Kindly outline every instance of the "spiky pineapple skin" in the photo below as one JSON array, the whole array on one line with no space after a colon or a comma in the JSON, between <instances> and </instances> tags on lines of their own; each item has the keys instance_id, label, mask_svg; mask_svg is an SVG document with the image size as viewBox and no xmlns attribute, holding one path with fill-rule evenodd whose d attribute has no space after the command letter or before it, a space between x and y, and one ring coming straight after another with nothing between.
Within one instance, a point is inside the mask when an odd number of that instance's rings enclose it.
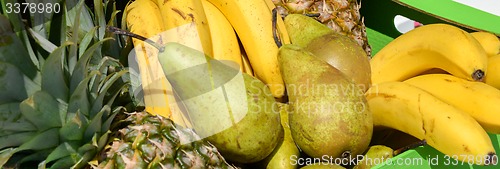
<instances>
[{"instance_id":1,"label":"spiky pineapple skin","mask_svg":"<svg viewBox=\"0 0 500 169\"><path fill-rule=\"evenodd\" d=\"M121 122L128 125L118 131L118 135L107 148L102 156L101 163L93 168L158 168L181 169L224 169L235 168L229 165L215 147L211 144L200 139L191 128L185 128L164 117L150 114L146 112L134 112Z\"/></svg>"},{"instance_id":2,"label":"spiky pineapple skin","mask_svg":"<svg viewBox=\"0 0 500 169\"><path fill-rule=\"evenodd\" d=\"M368 42L364 22L359 11L361 4L356 0L272 0L279 12L283 17L290 13L301 14L305 14L313 17L320 22L326 25L333 30L339 33L349 37L358 43L366 52L368 56L371 56L371 48Z\"/></svg>"}]
</instances>

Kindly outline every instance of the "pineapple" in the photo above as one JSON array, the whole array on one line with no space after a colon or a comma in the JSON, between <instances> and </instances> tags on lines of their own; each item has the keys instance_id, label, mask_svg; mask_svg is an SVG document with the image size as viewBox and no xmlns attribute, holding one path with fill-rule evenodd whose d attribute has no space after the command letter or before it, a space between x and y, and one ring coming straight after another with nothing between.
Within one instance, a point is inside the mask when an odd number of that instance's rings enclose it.
<instances>
[{"instance_id":1,"label":"pineapple","mask_svg":"<svg viewBox=\"0 0 500 169\"><path fill-rule=\"evenodd\" d=\"M155 116L145 112L136 112L130 114L127 119L121 122L126 123L126 127L119 130L119 135L106 150L102 156L101 163L94 165L94 168L145 168L186 169L188 168L193 169L221 169L234 168L227 163L214 146L207 142L203 141L195 134L193 130L178 125L169 119L156 115ZM191 143L181 145L180 142L189 142Z\"/></svg>"},{"instance_id":2,"label":"pineapple","mask_svg":"<svg viewBox=\"0 0 500 169\"><path fill-rule=\"evenodd\" d=\"M314 17L319 21L335 31L347 36L356 41L361 46L364 48L368 56L371 56L371 48L368 43L366 33L366 28L359 11L361 6L357 0L272 0L281 16L285 16L290 13L306 14L306 15Z\"/></svg>"}]
</instances>

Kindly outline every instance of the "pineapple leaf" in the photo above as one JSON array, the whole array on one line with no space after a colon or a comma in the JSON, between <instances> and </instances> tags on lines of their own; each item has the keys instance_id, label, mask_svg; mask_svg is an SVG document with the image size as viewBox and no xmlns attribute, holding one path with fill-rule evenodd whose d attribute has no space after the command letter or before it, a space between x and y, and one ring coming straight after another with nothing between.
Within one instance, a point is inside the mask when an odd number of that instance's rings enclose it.
<instances>
[{"instance_id":1,"label":"pineapple leaf","mask_svg":"<svg viewBox=\"0 0 500 169\"><path fill-rule=\"evenodd\" d=\"M74 157L70 156L65 156L67 157L64 157L58 160L53 164L52 164L50 168L53 169L65 168L69 168L73 165L74 165L76 161ZM78 156L77 158L79 158Z\"/></svg>"},{"instance_id":2,"label":"pineapple leaf","mask_svg":"<svg viewBox=\"0 0 500 169\"><path fill-rule=\"evenodd\" d=\"M90 105L88 95L88 84L89 82L92 78L93 77L99 73L98 71L92 71L89 75L89 76L82 80L71 95L69 102L68 112L70 113L74 113L78 111L79 111L88 117L91 106L90 108Z\"/></svg>"},{"instance_id":3,"label":"pineapple leaf","mask_svg":"<svg viewBox=\"0 0 500 169\"><path fill-rule=\"evenodd\" d=\"M52 148L56 147L59 143L59 135L58 128L51 128L40 133L33 137L28 141L19 146L19 151L28 150L40 150Z\"/></svg>"},{"instance_id":4,"label":"pineapple leaf","mask_svg":"<svg viewBox=\"0 0 500 169\"><path fill-rule=\"evenodd\" d=\"M100 150L104 149L104 147L108 144L109 138L110 133L111 135L111 131L107 130L109 131L104 132L104 133L99 139L96 144L97 144L97 146Z\"/></svg>"},{"instance_id":5,"label":"pineapple leaf","mask_svg":"<svg viewBox=\"0 0 500 169\"><path fill-rule=\"evenodd\" d=\"M144 105L144 100L143 102L144 94L142 88L141 76L137 60L136 59L135 50L132 50L130 54L128 59L129 59L128 63L129 65L128 70L129 68L129 74L131 89L131 93L133 96L133 101L135 105L145 106Z\"/></svg>"},{"instance_id":6,"label":"pineapple leaf","mask_svg":"<svg viewBox=\"0 0 500 169\"><path fill-rule=\"evenodd\" d=\"M81 57L78 61L76 66L72 74L70 84L70 92L74 92L76 90L74 90L84 78L87 72L90 68L88 66L89 60L94 52L95 51L101 47L102 43L103 43L108 40L110 40L113 38L106 38L94 44L89 48L85 50L85 51Z\"/></svg>"},{"instance_id":7,"label":"pineapple leaf","mask_svg":"<svg viewBox=\"0 0 500 169\"><path fill-rule=\"evenodd\" d=\"M61 46L67 39L67 35L66 18L67 14L66 10L62 9L61 12L53 14L51 20L50 24L48 40L57 46ZM62 3L61 6L63 6Z\"/></svg>"},{"instance_id":8,"label":"pineapple leaf","mask_svg":"<svg viewBox=\"0 0 500 169\"><path fill-rule=\"evenodd\" d=\"M0 125L2 128L2 132L10 131L14 133L23 132L36 131L36 127L34 126L30 123L25 123L27 122L22 123L18 122L4 122L0 121ZM0 136L4 135L3 132Z\"/></svg>"},{"instance_id":9,"label":"pineapple leaf","mask_svg":"<svg viewBox=\"0 0 500 169\"><path fill-rule=\"evenodd\" d=\"M72 42L65 42L62 46L58 47L55 51L51 53L45 62L43 66L41 71L42 75L42 84L41 86L42 90L47 91L51 95L58 99L60 99L66 102L68 101L69 94L69 90L65 73L63 67L64 60L65 56L65 50L67 46L73 44Z\"/></svg>"},{"instance_id":10,"label":"pineapple leaf","mask_svg":"<svg viewBox=\"0 0 500 169\"><path fill-rule=\"evenodd\" d=\"M35 136L36 134L36 132L18 132L16 133L4 136L0 136L0 149L6 148L7 147L18 146L24 143Z\"/></svg>"},{"instance_id":11,"label":"pineapple leaf","mask_svg":"<svg viewBox=\"0 0 500 169\"><path fill-rule=\"evenodd\" d=\"M77 153L76 148L75 150L75 145L72 145L66 141L55 148L47 157L44 161L47 163L49 163L55 160L70 156L72 154ZM51 167L54 168L54 166ZM57 168L56 166L55 168Z\"/></svg>"},{"instance_id":12,"label":"pineapple leaf","mask_svg":"<svg viewBox=\"0 0 500 169\"><path fill-rule=\"evenodd\" d=\"M72 166L71 169L82 168L88 165L89 161L93 159L95 156L97 152L96 152L95 148L89 151L87 151L79 158L78 159L78 160L75 165Z\"/></svg>"},{"instance_id":13,"label":"pineapple leaf","mask_svg":"<svg viewBox=\"0 0 500 169\"><path fill-rule=\"evenodd\" d=\"M92 41L94 37L95 33L97 29L97 27L93 27L83 38L80 42L79 47L79 58L81 58L84 53L85 53L88 47Z\"/></svg>"},{"instance_id":14,"label":"pineapple leaf","mask_svg":"<svg viewBox=\"0 0 500 169\"><path fill-rule=\"evenodd\" d=\"M98 37L99 39L103 39L105 34L106 24L105 17L102 0L94 0L94 11L95 17L94 17L97 22L98 23L94 23L99 26L98 33Z\"/></svg>"},{"instance_id":15,"label":"pineapple leaf","mask_svg":"<svg viewBox=\"0 0 500 169\"><path fill-rule=\"evenodd\" d=\"M0 123L3 122L19 122L22 114L20 112L19 107L19 103L17 102L13 102L11 103L1 104L0 107ZM0 124L0 128L4 129L4 128L8 126L1 126ZM2 135L2 131L0 129L0 135Z\"/></svg>"},{"instance_id":16,"label":"pineapple leaf","mask_svg":"<svg viewBox=\"0 0 500 169\"><path fill-rule=\"evenodd\" d=\"M108 106L104 106L98 113L90 117L93 117L90 122L84 134L84 140L90 140L93 135L97 133L102 134L101 132L102 124L103 124L102 121L103 114L104 114L111 111L110 107Z\"/></svg>"},{"instance_id":17,"label":"pineapple leaf","mask_svg":"<svg viewBox=\"0 0 500 169\"><path fill-rule=\"evenodd\" d=\"M109 130L111 126L114 121L113 121L116 115L121 112L124 108L125 107L120 106L118 107L117 107L112 111L112 115L111 113L106 120L102 125L103 126L101 132L106 132L106 130Z\"/></svg>"},{"instance_id":18,"label":"pineapple leaf","mask_svg":"<svg viewBox=\"0 0 500 169\"><path fill-rule=\"evenodd\" d=\"M69 113L67 118L68 120L60 129L61 140L70 141L81 140L83 137L84 126L88 123L86 119L82 119L81 113L78 111L75 113Z\"/></svg>"},{"instance_id":19,"label":"pineapple leaf","mask_svg":"<svg viewBox=\"0 0 500 169\"><path fill-rule=\"evenodd\" d=\"M18 153L23 153L22 159L18 161L16 161L16 163L21 164L27 162L37 161L41 161L49 154L50 154L51 149L42 149L44 150L37 151L33 153L29 152L30 153L20 152Z\"/></svg>"},{"instance_id":20,"label":"pineapple leaf","mask_svg":"<svg viewBox=\"0 0 500 169\"><path fill-rule=\"evenodd\" d=\"M8 33L1 35L0 42L2 38L3 39L8 39L3 41L11 42L9 43L0 43L0 53L2 54L0 57L0 61L7 62L12 64L19 68L25 75L32 79L34 79L37 74L37 68L33 63L30 58L30 57L23 44L19 38L15 33Z\"/></svg>"},{"instance_id":21,"label":"pineapple leaf","mask_svg":"<svg viewBox=\"0 0 500 169\"><path fill-rule=\"evenodd\" d=\"M85 34L90 31L93 27L95 27L90 13L86 6L82 4L83 6L82 10L78 11L77 6L78 8L79 3L83 3L82 2L81 0L66 0L66 6L73 6L74 8L67 12L66 20L67 24L67 26L71 27L75 26L79 26L80 33L81 35ZM74 21L76 18L78 14L80 18L79 24L75 24Z\"/></svg>"},{"instance_id":22,"label":"pineapple leaf","mask_svg":"<svg viewBox=\"0 0 500 169\"><path fill-rule=\"evenodd\" d=\"M46 51L50 53L54 51L57 47L56 45L49 41L44 37L36 32L31 28L29 28L27 29L30 34L37 43L38 44Z\"/></svg>"},{"instance_id":23,"label":"pineapple leaf","mask_svg":"<svg viewBox=\"0 0 500 169\"><path fill-rule=\"evenodd\" d=\"M3 165L5 165L12 155L16 153L17 151L17 149L15 148L8 148L6 149L0 150L0 168L3 168Z\"/></svg>"},{"instance_id":24,"label":"pineapple leaf","mask_svg":"<svg viewBox=\"0 0 500 169\"><path fill-rule=\"evenodd\" d=\"M29 82L25 84L25 81L30 81L30 78L26 77L17 67L11 64L0 61L0 104L8 103L13 102L20 102L27 98L28 96L26 85L34 85Z\"/></svg>"},{"instance_id":25,"label":"pineapple leaf","mask_svg":"<svg viewBox=\"0 0 500 169\"><path fill-rule=\"evenodd\" d=\"M80 16L82 9L83 3L85 1L80 1L75 8L76 10L76 15L73 23L71 29L72 34L71 41L74 42L79 42L79 37L80 19L81 17ZM78 58L77 57L77 53L78 45L76 44L72 44L69 48L68 62L68 66L69 72L73 72L74 69L77 63Z\"/></svg>"},{"instance_id":26,"label":"pineapple leaf","mask_svg":"<svg viewBox=\"0 0 500 169\"><path fill-rule=\"evenodd\" d=\"M95 112L99 111L100 108L103 107L103 102L105 97L108 90L112 85L115 82L120 79L120 77L127 73L129 71L125 70L122 70L110 76L108 80L107 79L100 90L99 94L93 103L92 108L90 112ZM116 98L116 93L111 100L110 98L110 103L107 105L111 105L114 100L115 96ZM118 91L117 92L118 94Z\"/></svg>"},{"instance_id":27,"label":"pineapple leaf","mask_svg":"<svg viewBox=\"0 0 500 169\"><path fill-rule=\"evenodd\" d=\"M13 52L14 51L18 52L27 51L29 55L31 60L38 66L37 58L34 52L30 43L29 38L26 31L25 30L25 25L23 22L20 14L12 12L10 13L3 11L3 13L8 19L12 24L13 29L16 33L19 38L19 40L23 40L22 41L23 46L25 46L25 49L21 50L17 50L10 48ZM3 10L7 9L5 5L8 3L12 3L10 4L17 2L14 0L3 0L1 1L0 2ZM22 55L25 56L29 56L27 55Z\"/></svg>"},{"instance_id":28,"label":"pineapple leaf","mask_svg":"<svg viewBox=\"0 0 500 169\"><path fill-rule=\"evenodd\" d=\"M39 163L37 169L46 169L46 163L47 162L43 161Z\"/></svg>"},{"instance_id":29,"label":"pineapple leaf","mask_svg":"<svg viewBox=\"0 0 500 169\"><path fill-rule=\"evenodd\" d=\"M53 97L47 93L43 91L38 91L31 96L20 104L20 108L21 112L25 118L37 127L41 131L56 127L62 127L62 120L59 112L65 112L64 107Z\"/></svg>"},{"instance_id":30,"label":"pineapple leaf","mask_svg":"<svg viewBox=\"0 0 500 169\"><path fill-rule=\"evenodd\" d=\"M120 55L120 51L123 50L119 40L119 36L115 35L115 34L110 32L106 32L105 37L116 37L117 40L108 42L105 43L103 48L104 48L106 54L115 57L113 58L118 58ZM115 20L116 16L120 11L113 11L113 14L112 12L111 17L107 24L108 25L112 26L116 26ZM109 4L109 1L108 2ZM114 5L113 6L114 8Z\"/></svg>"}]
</instances>

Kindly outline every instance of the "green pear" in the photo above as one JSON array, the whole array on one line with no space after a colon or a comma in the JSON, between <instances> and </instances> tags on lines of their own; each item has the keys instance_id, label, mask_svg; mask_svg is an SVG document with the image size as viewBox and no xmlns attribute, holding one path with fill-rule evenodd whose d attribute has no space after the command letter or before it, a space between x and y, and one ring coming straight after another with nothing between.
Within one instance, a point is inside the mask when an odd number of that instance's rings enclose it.
<instances>
[{"instance_id":1,"label":"green pear","mask_svg":"<svg viewBox=\"0 0 500 169\"><path fill-rule=\"evenodd\" d=\"M304 49L309 51L319 58L325 61L329 64L338 69L347 76L353 79L356 84L364 91L368 90L371 85L371 69L368 57L362 47L360 46L354 41L346 36L333 32L316 38L311 41Z\"/></svg>"},{"instance_id":2,"label":"green pear","mask_svg":"<svg viewBox=\"0 0 500 169\"><path fill-rule=\"evenodd\" d=\"M352 80L348 78L341 72L324 61L319 59L311 53L296 45L290 44L280 47L278 54L278 58L285 83L290 105L292 111L289 116L289 123L293 139L299 148L308 155L312 157L319 158L326 155L330 158L340 158L349 156L354 157L364 152L369 145L373 129L373 121L372 116L367 107L367 102L362 91Z\"/></svg>"},{"instance_id":3,"label":"green pear","mask_svg":"<svg viewBox=\"0 0 500 169\"><path fill-rule=\"evenodd\" d=\"M290 42L301 47L305 47L314 39L330 33L335 32L327 26L319 22L313 18L300 14L288 14L284 19L284 24L290 38Z\"/></svg>"},{"instance_id":4,"label":"green pear","mask_svg":"<svg viewBox=\"0 0 500 169\"><path fill-rule=\"evenodd\" d=\"M177 43L170 42L165 45L159 55L159 61L165 74L180 102L185 108L184 113L188 116L193 128L200 137L204 138L217 147L223 156L228 160L241 163L252 163L262 160L271 153L279 142L278 138L284 134L280 123L279 108L268 87L261 81L242 72L235 65L212 59L201 52Z\"/></svg>"},{"instance_id":5,"label":"green pear","mask_svg":"<svg viewBox=\"0 0 500 169\"><path fill-rule=\"evenodd\" d=\"M365 91L371 86L371 70L369 62L369 58L363 48L356 42L344 35L342 35L330 29L330 28L314 19L314 18L299 14L291 14L286 17L284 21L287 31L289 34L291 43L302 47L311 52L316 56L325 61L342 72L347 76L351 78Z\"/></svg>"},{"instance_id":6,"label":"green pear","mask_svg":"<svg viewBox=\"0 0 500 169\"><path fill-rule=\"evenodd\" d=\"M393 157L393 152L395 151L391 148L383 145L372 145L368 150L361 161L357 162L359 163L353 168L356 169L369 169L376 165L381 164L389 159Z\"/></svg>"},{"instance_id":7,"label":"green pear","mask_svg":"<svg viewBox=\"0 0 500 169\"><path fill-rule=\"evenodd\" d=\"M300 152L293 140L288 122L289 104L279 103L281 124L282 124L284 131L284 135L281 142L275 149L271 155L264 160L264 164L266 164L266 169L295 169L299 166L294 164L293 158L300 156Z\"/></svg>"}]
</instances>

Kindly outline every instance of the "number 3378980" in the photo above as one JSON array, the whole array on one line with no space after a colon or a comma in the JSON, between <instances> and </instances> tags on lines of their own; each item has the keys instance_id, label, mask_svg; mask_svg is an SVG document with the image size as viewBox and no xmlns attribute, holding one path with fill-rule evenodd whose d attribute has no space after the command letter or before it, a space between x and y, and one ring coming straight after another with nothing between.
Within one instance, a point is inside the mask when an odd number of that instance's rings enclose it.
<instances>
[{"instance_id":1,"label":"number 3378980","mask_svg":"<svg viewBox=\"0 0 500 169\"><path fill-rule=\"evenodd\" d=\"M5 6L6 7L5 12L8 13L22 13L41 14L46 14L57 13L61 12L61 5L58 3L6 3Z\"/></svg>"}]
</instances>

